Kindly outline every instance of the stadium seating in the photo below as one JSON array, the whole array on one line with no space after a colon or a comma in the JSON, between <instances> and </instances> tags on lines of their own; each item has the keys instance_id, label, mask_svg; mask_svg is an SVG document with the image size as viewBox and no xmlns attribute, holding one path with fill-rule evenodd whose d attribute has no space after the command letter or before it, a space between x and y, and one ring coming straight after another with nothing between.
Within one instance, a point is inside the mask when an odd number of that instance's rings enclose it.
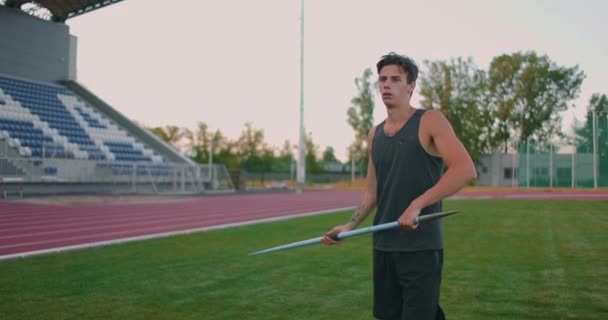
<instances>
[{"instance_id":1,"label":"stadium seating","mask_svg":"<svg viewBox=\"0 0 608 320\"><path fill-rule=\"evenodd\" d=\"M159 164L164 162L163 158L134 138L116 124L65 88L56 84L28 81L0 75L0 139L4 139L22 156L37 159L58 158L100 161ZM44 168L47 173L53 174L54 168Z\"/></svg>"}]
</instances>

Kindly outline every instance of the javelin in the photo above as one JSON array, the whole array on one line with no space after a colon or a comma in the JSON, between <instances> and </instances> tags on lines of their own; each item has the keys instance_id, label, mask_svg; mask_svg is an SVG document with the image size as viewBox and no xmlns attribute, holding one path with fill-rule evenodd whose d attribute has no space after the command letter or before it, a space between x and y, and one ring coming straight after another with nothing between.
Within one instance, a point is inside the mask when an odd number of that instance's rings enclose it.
<instances>
[{"instance_id":1,"label":"javelin","mask_svg":"<svg viewBox=\"0 0 608 320\"><path fill-rule=\"evenodd\" d=\"M339 240L363 234L398 228L400 226L398 221L391 222L363 228L339 233L330 237L334 240ZM319 237L311 239L292 243L275 247L254 252L249 254L249 256L284 250L321 243L324 237ZM423 222L437 219L451 215L459 212L459 210L455 210L453 211L440 212L419 216L414 219L416 225L417 224Z\"/></svg>"}]
</instances>

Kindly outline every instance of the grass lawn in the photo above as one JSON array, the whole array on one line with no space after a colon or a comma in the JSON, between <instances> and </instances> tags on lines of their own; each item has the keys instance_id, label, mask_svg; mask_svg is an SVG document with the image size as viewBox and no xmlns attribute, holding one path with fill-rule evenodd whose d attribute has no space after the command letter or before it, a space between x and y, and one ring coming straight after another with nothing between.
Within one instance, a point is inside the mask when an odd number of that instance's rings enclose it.
<instances>
[{"instance_id":1,"label":"grass lawn","mask_svg":"<svg viewBox=\"0 0 608 320\"><path fill-rule=\"evenodd\" d=\"M331 214L207 232L9 261L0 264L0 319L290 319L371 319L371 237L367 235L348 239L338 246L326 247L319 245L250 257L247 253L274 246L320 236L331 227L346 221L352 212ZM444 219L446 245L442 297L442 305L449 319L608 319L608 202L592 201L485 200L457 200L445 202L445 210L460 209L463 213Z\"/></svg>"}]
</instances>

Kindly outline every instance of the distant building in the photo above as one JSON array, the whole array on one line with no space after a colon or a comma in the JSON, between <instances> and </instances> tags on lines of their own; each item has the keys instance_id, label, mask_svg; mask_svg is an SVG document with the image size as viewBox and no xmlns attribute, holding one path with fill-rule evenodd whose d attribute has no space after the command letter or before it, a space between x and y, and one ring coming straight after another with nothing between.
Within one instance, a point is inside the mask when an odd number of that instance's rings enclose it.
<instances>
[{"instance_id":1,"label":"distant building","mask_svg":"<svg viewBox=\"0 0 608 320\"><path fill-rule=\"evenodd\" d=\"M476 185L482 186L505 187L577 187L588 186L593 180L593 155L586 153L531 153L529 157L525 154L511 154L495 153L495 154L483 156L477 164L478 178L475 182Z\"/></svg>"},{"instance_id":2,"label":"distant building","mask_svg":"<svg viewBox=\"0 0 608 320\"><path fill-rule=\"evenodd\" d=\"M339 161L334 161L332 162L323 162L322 166L326 172L331 173L345 173L350 172L350 166L347 166L343 164Z\"/></svg>"}]
</instances>

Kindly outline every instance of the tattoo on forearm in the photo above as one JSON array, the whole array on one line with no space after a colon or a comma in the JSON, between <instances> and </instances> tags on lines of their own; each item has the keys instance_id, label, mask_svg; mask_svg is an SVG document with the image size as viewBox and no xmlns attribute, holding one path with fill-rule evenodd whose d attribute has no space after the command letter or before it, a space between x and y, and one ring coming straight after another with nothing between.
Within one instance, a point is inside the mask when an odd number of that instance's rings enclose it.
<instances>
[{"instance_id":1,"label":"tattoo on forearm","mask_svg":"<svg viewBox=\"0 0 608 320\"><path fill-rule=\"evenodd\" d=\"M357 209L349 221L349 223L351 223L356 225L361 222L360 221L362 217L364 214L365 208L362 203Z\"/></svg>"}]
</instances>

